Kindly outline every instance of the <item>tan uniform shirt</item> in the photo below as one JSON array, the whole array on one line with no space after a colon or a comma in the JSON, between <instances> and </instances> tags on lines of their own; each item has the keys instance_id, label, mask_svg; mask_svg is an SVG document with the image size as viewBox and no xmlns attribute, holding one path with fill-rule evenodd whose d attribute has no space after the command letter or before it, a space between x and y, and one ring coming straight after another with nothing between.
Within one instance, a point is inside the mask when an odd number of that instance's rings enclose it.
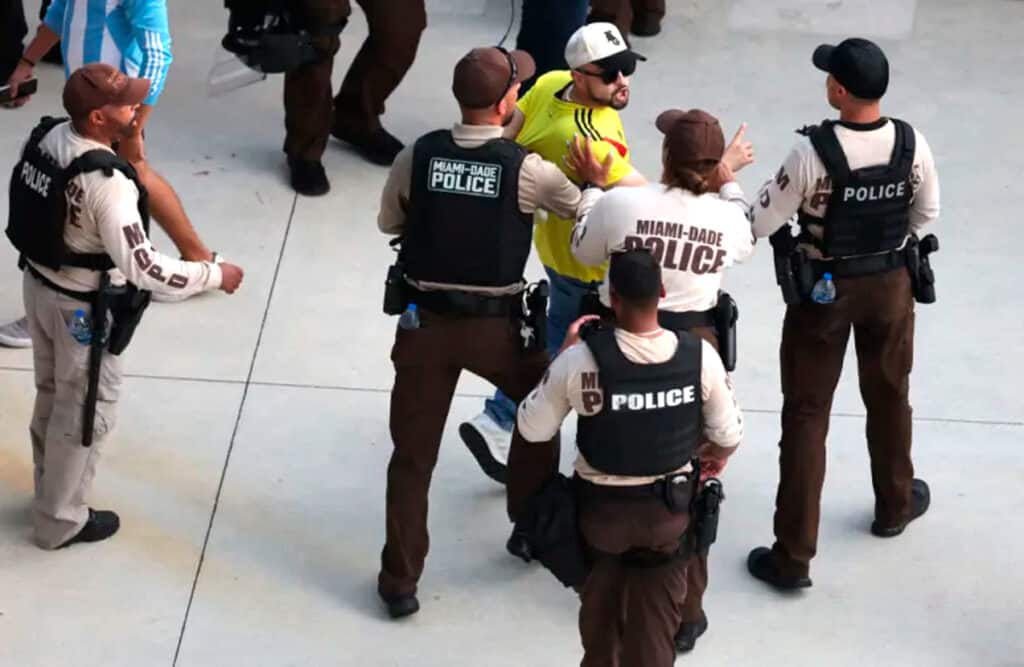
<instances>
[{"instance_id":1,"label":"tan uniform shirt","mask_svg":"<svg viewBox=\"0 0 1024 667\"><path fill-rule=\"evenodd\" d=\"M528 442L544 442L555 436L570 410L588 416L599 413L603 401L597 364L588 346L581 342L567 349L555 358L543 380L520 405L517 420L520 433ZM705 439L728 450L739 445L743 432L742 414L735 399L728 376L716 351L707 341L702 341L701 391ZM648 333L638 335L617 328L616 340L625 357L634 364L664 363L673 357L679 340L674 333L660 328ZM574 468L582 478L597 484L624 486L649 484L657 477L624 477L605 474L593 467L578 453ZM679 471L689 470L689 463Z\"/></svg>"},{"instance_id":2,"label":"tan uniform shirt","mask_svg":"<svg viewBox=\"0 0 1024 667\"><path fill-rule=\"evenodd\" d=\"M698 196L684 189L652 184L642 187L616 188L606 193L593 189L586 190L572 237L572 253L583 263L594 265L607 261L613 252L634 247L647 247L662 266L662 277L666 293L659 305L660 309L673 312L705 311L715 306L725 270L753 254L753 238L743 192L737 183L724 184L719 194L709 193ZM607 279L599 287L600 300L606 306L610 306Z\"/></svg>"},{"instance_id":3,"label":"tan uniform shirt","mask_svg":"<svg viewBox=\"0 0 1024 667\"><path fill-rule=\"evenodd\" d=\"M518 189L519 210L529 215L541 208L562 217L574 217L581 198L580 191L559 168L532 152L524 159L519 172ZM397 235L402 233L407 220L413 167L413 145L408 145L400 152L394 162L382 192L378 226L383 233ZM476 148L491 140L502 138L504 128L500 126L484 125L467 125L456 122L451 131L456 144L463 148ZM477 288L421 282L415 284L419 289L447 289L455 287L461 290L492 294L501 294L518 291L522 286L516 285L505 288Z\"/></svg>"},{"instance_id":4,"label":"tan uniform shirt","mask_svg":"<svg viewBox=\"0 0 1024 667\"><path fill-rule=\"evenodd\" d=\"M761 188L757 201L752 208L753 233L759 238L769 236L789 221L800 210L816 217L824 217L832 188L831 180L809 138L803 136L793 148L778 173ZM852 170L887 164L890 160L895 140L895 127L887 118L880 123L867 125L839 124L835 125L835 133ZM911 183L914 194L910 214L910 228L915 234L939 217L939 184L933 156L930 147L922 134L915 130L915 152L911 174ZM821 239L824 230L818 225L810 225L809 232ZM818 250L807 247L812 256L820 256Z\"/></svg>"},{"instance_id":5,"label":"tan uniform shirt","mask_svg":"<svg viewBox=\"0 0 1024 667\"><path fill-rule=\"evenodd\" d=\"M71 180L66 190L68 217L65 227L65 242L70 250L80 253L107 253L117 268L110 271L112 284L119 285L127 280L142 289L169 294L186 295L220 288L222 275L220 267L211 262L188 262L172 258L156 251L143 229L137 206L139 193L134 183L116 169L110 177L98 171L83 174ZM40 144L41 150L55 159L64 168L75 158L93 149L112 150L107 146L77 134L70 123L63 123L47 133ZM63 267L57 272L33 263L33 268L56 285L73 291L93 291L99 286L99 273L88 269Z\"/></svg>"}]
</instances>

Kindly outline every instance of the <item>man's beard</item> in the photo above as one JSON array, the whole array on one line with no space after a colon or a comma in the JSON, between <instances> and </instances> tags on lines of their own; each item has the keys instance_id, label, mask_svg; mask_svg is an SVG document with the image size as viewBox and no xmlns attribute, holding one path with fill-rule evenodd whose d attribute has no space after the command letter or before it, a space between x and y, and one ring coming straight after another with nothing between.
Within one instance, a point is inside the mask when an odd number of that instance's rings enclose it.
<instances>
[{"instance_id":1,"label":"man's beard","mask_svg":"<svg viewBox=\"0 0 1024 667\"><path fill-rule=\"evenodd\" d=\"M617 99L617 95L623 90L628 90L628 87L624 87L618 89L606 98L604 99L597 99L597 101L604 105L616 110L620 110L625 109L629 102L629 96L627 94L624 100Z\"/></svg>"}]
</instances>

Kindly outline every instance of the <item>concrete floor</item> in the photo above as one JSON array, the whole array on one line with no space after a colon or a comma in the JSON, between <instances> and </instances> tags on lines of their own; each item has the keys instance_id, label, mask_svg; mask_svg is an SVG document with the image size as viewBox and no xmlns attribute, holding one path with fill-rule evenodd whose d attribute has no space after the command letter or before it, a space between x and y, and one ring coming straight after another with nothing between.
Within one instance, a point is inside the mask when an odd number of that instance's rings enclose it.
<instances>
[{"instance_id":1,"label":"concrete floor","mask_svg":"<svg viewBox=\"0 0 1024 667\"><path fill-rule=\"evenodd\" d=\"M386 425L393 321L380 313L381 286L390 254L373 221L385 172L332 143L324 159L334 187L325 199L295 198L284 178L279 78L216 99L205 96L205 79L225 20L218 3L171 2L176 58L169 85L149 129L148 153L175 185L208 243L248 269L242 292L153 307L129 355L119 430L109 444L91 500L122 513L124 529L108 543L44 554L29 543L30 450L27 429L33 397L30 352L0 349L0 666L287 666L570 665L578 662L577 601L546 573L506 556L503 491L481 475L458 439L455 425L476 413L487 385L467 376L455 401L431 495L432 551L421 587L422 613L400 624L386 621L373 589L383 532L383 478L391 446ZM746 551L771 539L779 407L777 353L782 309L767 246L726 279L742 310L738 391L747 415L747 438L726 475L728 496L706 604L711 627L690 659L706 665L1024 665L1024 577L1020 576L1024 417L1018 268L1024 101L1024 4L1018 0L845 2L821 0L670 0L664 34L634 43L651 60L634 77L633 102L623 115L638 168L655 176L660 142L652 120L662 108L700 106L719 114L728 130L747 120L759 161L740 176L748 194L775 171L800 126L831 114L823 99L823 76L808 63L814 45L852 34L877 37L890 56L894 73L885 111L911 121L930 138L943 185L937 305L919 308L913 383L917 469L933 486L933 509L900 538L883 542L868 535L872 500L853 358L836 398L814 588L782 597L746 575ZM415 67L389 103L386 125L406 140L451 121L456 109L448 91L452 64L466 49L499 40L510 18L504 0L435 0ZM38 115L58 111L61 72L41 67L42 93L24 110L1 113L0 150L9 163ZM0 321L20 314L20 281L9 246L0 243ZM345 37L335 78L339 82L366 29L358 9Z\"/></svg>"}]
</instances>

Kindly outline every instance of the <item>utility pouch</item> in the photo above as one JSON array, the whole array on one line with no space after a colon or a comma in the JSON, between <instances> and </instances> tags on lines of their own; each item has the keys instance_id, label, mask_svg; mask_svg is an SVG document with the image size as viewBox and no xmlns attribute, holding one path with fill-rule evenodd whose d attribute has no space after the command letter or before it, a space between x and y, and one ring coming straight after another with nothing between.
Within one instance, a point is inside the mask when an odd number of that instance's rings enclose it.
<instances>
[{"instance_id":1,"label":"utility pouch","mask_svg":"<svg viewBox=\"0 0 1024 667\"><path fill-rule=\"evenodd\" d=\"M731 372L735 370L737 359L737 332L738 310L735 300L726 292L720 290L714 314L716 334L718 339L719 351L725 370Z\"/></svg>"},{"instance_id":2,"label":"utility pouch","mask_svg":"<svg viewBox=\"0 0 1024 667\"><path fill-rule=\"evenodd\" d=\"M694 539L695 553L706 557L712 544L716 541L719 521L720 505L726 499L721 481L716 478L709 478L702 485L700 491L697 495L694 510Z\"/></svg>"},{"instance_id":3,"label":"utility pouch","mask_svg":"<svg viewBox=\"0 0 1024 667\"><path fill-rule=\"evenodd\" d=\"M114 355L119 355L127 348L151 300L151 292L139 289L134 285L129 283L122 287L107 289L108 308L113 320L107 350Z\"/></svg>"}]
</instances>

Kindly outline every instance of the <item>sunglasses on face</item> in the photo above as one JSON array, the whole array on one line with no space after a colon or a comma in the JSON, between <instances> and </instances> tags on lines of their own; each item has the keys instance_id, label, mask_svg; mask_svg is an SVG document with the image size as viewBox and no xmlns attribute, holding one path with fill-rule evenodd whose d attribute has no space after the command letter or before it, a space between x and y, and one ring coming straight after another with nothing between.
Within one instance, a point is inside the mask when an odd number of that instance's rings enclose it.
<instances>
[{"instance_id":1,"label":"sunglasses on face","mask_svg":"<svg viewBox=\"0 0 1024 667\"><path fill-rule=\"evenodd\" d=\"M617 81L620 74L625 77L631 76L636 71L636 61L628 62L616 67L607 69L603 68L598 72L594 72L581 69L576 69L577 72L589 76L600 78L603 83L610 85Z\"/></svg>"}]
</instances>

